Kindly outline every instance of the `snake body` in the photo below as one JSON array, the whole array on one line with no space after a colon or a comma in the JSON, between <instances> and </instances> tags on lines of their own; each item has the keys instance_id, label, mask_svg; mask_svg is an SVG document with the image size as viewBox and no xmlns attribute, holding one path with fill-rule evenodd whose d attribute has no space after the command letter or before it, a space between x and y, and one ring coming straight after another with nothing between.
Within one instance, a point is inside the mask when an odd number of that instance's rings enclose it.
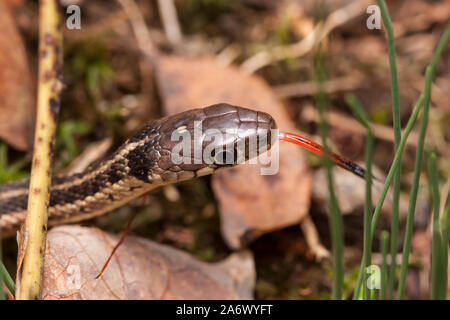
<instances>
[{"instance_id":1,"label":"snake body","mask_svg":"<svg viewBox=\"0 0 450 320\"><path fill-rule=\"evenodd\" d=\"M206 161L202 158L198 159L194 151L196 146L203 150L213 142L215 147L236 146L239 141L243 141L247 147L250 138L256 138L259 144L257 151L245 153L245 161L258 153L264 143L268 150L271 146L270 132L275 128L275 123L271 116L265 113L226 104L217 104L201 109L196 109L153 121L128 140L109 157L99 164L80 173L64 176L57 176L52 179L49 208L49 225L85 220L106 213L157 187L213 173L216 170L231 165L222 162L213 157L212 161ZM13 235L25 220L28 200L28 180L21 180L2 185L0 191L0 227L2 236ZM180 141L173 141L172 134L177 130L181 133L188 131L192 137L190 161L185 161L180 164L174 163L171 156L175 146ZM200 126L202 130L213 129L223 134L222 137L211 141L202 134L196 136L194 130Z\"/></svg>"}]
</instances>

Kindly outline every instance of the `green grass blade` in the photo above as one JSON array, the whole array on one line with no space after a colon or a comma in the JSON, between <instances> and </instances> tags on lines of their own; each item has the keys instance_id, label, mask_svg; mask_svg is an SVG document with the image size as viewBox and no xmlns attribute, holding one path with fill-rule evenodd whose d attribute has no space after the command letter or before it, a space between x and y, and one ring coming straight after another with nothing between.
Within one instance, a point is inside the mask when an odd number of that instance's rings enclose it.
<instances>
[{"instance_id":1,"label":"green grass blade","mask_svg":"<svg viewBox=\"0 0 450 320\"><path fill-rule=\"evenodd\" d=\"M370 229L372 220L372 168L374 140L372 129L371 129L368 118L362 106L355 95L346 95L346 101L359 121L365 126L367 131L365 148L366 166L366 183L365 196L364 219L364 238L363 259L362 264L364 270L371 265L372 248L371 233ZM370 298L369 288L367 288L366 281L368 276L366 272L364 272L363 283L363 299L365 300Z\"/></svg>"},{"instance_id":2,"label":"green grass blade","mask_svg":"<svg viewBox=\"0 0 450 320\"><path fill-rule=\"evenodd\" d=\"M416 154L413 182L410 195L410 199L408 211L405 236L403 248L401 269L400 274L397 296L398 299L403 299L406 279L413 227L413 223L416 203L422 164L423 153L425 136L428 123L428 117L431 92L431 86L435 75L437 64L450 37L450 22L446 28L443 35L440 40L431 62L427 69L425 77L424 96L424 101L423 112Z\"/></svg>"},{"instance_id":3,"label":"green grass blade","mask_svg":"<svg viewBox=\"0 0 450 320\"><path fill-rule=\"evenodd\" d=\"M363 279L364 272L365 270L364 265L365 264L361 263L360 268L356 282L353 294L353 300L358 300L363 298L362 294L361 293L361 287Z\"/></svg>"},{"instance_id":4,"label":"green grass blade","mask_svg":"<svg viewBox=\"0 0 450 320\"><path fill-rule=\"evenodd\" d=\"M330 152L327 141L328 133L328 126L325 117L327 102L327 96L323 90L319 90L315 97L317 108L318 106L320 117L320 128L324 153L324 164L326 171L327 181L330 199L329 203L330 213L330 229L332 237L333 259L333 285L332 298L336 300L342 299L343 279L343 242L342 219L338 205L336 196L334 192L334 188L332 172L332 164L330 156ZM319 48L315 55L314 71L316 79L319 85L325 81L326 75L323 53L319 44Z\"/></svg>"},{"instance_id":5,"label":"green grass blade","mask_svg":"<svg viewBox=\"0 0 450 320\"><path fill-rule=\"evenodd\" d=\"M5 300L5 295L3 285L4 281L3 280L3 273L4 272L0 271L0 300ZM1 238L2 240L1 233L1 229L0 232L0 262L3 266L2 257L2 243ZM6 163L6 157L5 159L1 159L1 158L5 158L1 155L1 153L4 153L0 150L0 168L4 168L2 167L1 166L1 162ZM0 193L2 189L1 181L0 182ZM0 202L0 213L1 211L1 200ZM2 147L1 145L0 148Z\"/></svg>"},{"instance_id":6,"label":"green grass blade","mask_svg":"<svg viewBox=\"0 0 450 320\"><path fill-rule=\"evenodd\" d=\"M437 159L436 155L434 152L430 154L429 161L429 171L428 175L430 184L430 191L431 195L433 212L432 231L432 249L431 286L432 284L431 298L434 300L439 299L441 295L440 293L442 277L442 273L440 269L441 265L442 265L440 260L441 256L441 237L439 223L439 195L438 184Z\"/></svg>"},{"instance_id":7,"label":"green grass blade","mask_svg":"<svg viewBox=\"0 0 450 320\"><path fill-rule=\"evenodd\" d=\"M0 300L5 300L5 295L3 285L3 271L1 271L0 274ZM1 242L0 244L0 262L3 266L3 263L1 259L2 258L1 249Z\"/></svg>"},{"instance_id":8,"label":"green grass blade","mask_svg":"<svg viewBox=\"0 0 450 320\"><path fill-rule=\"evenodd\" d=\"M450 221L450 192L447 198L447 205L445 209L441 218L441 251L441 265L440 269L442 273L441 289L440 292L441 294L440 299L445 300L447 295L448 277L448 257L449 243Z\"/></svg>"},{"instance_id":9,"label":"green grass blade","mask_svg":"<svg viewBox=\"0 0 450 320\"><path fill-rule=\"evenodd\" d=\"M380 244L382 260L381 270L380 289L380 299L382 300L386 300L386 291L388 285L387 280L387 274L388 270L387 265L387 260L389 241L389 232L384 230L381 234L380 240Z\"/></svg>"},{"instance_id":10,"label":"green grass blade","mask_svg":"<svg viewBox=\"0 0 450 320\"><path fill-rule=\"evenodd\" d=\"M382 190L380 194L379 200L375 209L372 219L372 224L371 229L372 239L375 232L376 226L381 210L383 204L389 188L389 186L392 181L394 175L401 161L403 151L408 137L412 129L417 118L419 112L422 107L424 99L424 95L421 95L418 100L409 119L404 131L404 135L402 136L400 144L398 149L395 154L393 162L389 171Z\"/></svg>"},{"instance_id":11,"label":"green grass blade","mask_svg":"<svg viewBox=\"0 0 450 320\"><path fill-rule=\"evenodd\" d=\"M2 252L1 231L0 234L0 300L4 300L5 296L3 282L14 296L15 294L15 284L3 263L2 258ZM2 188L1 181L1 176L7 165L7 161L6 146L0 143L0 192ZM0 201L0 211L2 204Z\"/></svg>"},{"instance_id":12,"label":"green grass blade","mask_svg":"<svg viewBox=\"0 0 450 320\"><path fill-rule=\"evenodd\" d=\"M10 291L13 296L15 296L15 285L14 281L7 270L2 261L0 261L0 271L1 277L2 277L5 284Z\"/></svg>"},{"instance_id":13,"label":"green grass blade","mask_svg":"<svg viewBox=\"0 0 450 320\"><path fill-rule=\"evenodd\" d=\"M410 200L408 208L407 220L406 224L405 237L403 246L402 259L399 282L398 286L397 299L404 299L404 292L406 281L406 277L408 266L408 262L411 244L414 216L418 190L422 163L422 157L424 146L423 142L425 137L426 128L428 120L429 93L425 93L424 104L419 137L419 142L416 151L416 158L414 168L414 174L412 186L410 194ZM430 79L431 71L430 73L430 68L427 68L427 78Z\"/></svg>"},{"instance_id":14,"label":"green grass blade","mask_svg":"<svg viewBox=\"0 0 450 320\"><path fill-rule=\"evenodd\" d=\"M401 160L403 151L406 144L407 139L414 125L417 118L418 114L421 109L423 102L424 97L421 95L415 106L411 115L405 128L404 133L401 139L399 147L395 153L393 162L390 169L381 192L377 205L375 209L372 217L371 230L371 238L373 242L373 238L376 226L381 210L382 206L395 173ZM361 267L357 282L355 288L354 297L356 300L359 292L362 280L362 274L364 270Z\"/></svg>"},{"instance_id":15,"label":"green grass blade","mask_svg":"<svg viewBox=\"0 0 450 320\"><path fill-rule=\"evenodd\" d=\"M390 69L390 74L392 99L394 138L394 145L395 151L398 149L401 137L401 129L399 103L399 93L397 73L396 58L394 40L393 29L385 1L381 0L377 0L377 4L379 5L382 18L386 31ZM398 226L400 189L401 167L401 162L394 176L392 209L391 230L391 256L394 257L397 255L398 238ZM389 282L389 298L392 300L395 283L396 259L391 259Z\"/></svg>"}]
</instances>

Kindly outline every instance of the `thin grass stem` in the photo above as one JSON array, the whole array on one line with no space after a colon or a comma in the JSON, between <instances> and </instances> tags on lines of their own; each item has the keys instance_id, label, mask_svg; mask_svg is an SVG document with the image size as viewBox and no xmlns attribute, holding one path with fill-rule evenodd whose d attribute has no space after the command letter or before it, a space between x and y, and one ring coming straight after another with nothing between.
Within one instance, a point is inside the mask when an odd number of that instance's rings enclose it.
<instances>
[{"instance_id":1,"label":"thin grass stem","mask_svg":"<svg viewBox=\"0 0 450 320\"><path fill-rule=\"evenodd\" d=\"M401 136L401 128L399 104L399 88L398 84L396 59L393 30L388 10L384 0L377 0L377 4L379 5L383 23L385 27L388 47L388 52L390 68L390 75L392 98L392 106L394 137L394 150L396 151L399 147ZM400 188L401 168L401 162L394 176L391 226L391 256L394 257L397 255L398 240L399 208ZM389 282L389 296L392 300L395 284L396 262L395 259L391 259Z\"/></svg>"},{"instance_id":2,"label":"thin grass stem","mask_svg":"<svg viewBox=\"0 0 450 320\"><path fill-rule=\"evenodd\" d=\"M372 247L370 226L371 228L372 214L372 168L374 142L373 133L369 123L369 120L362 106L355 95L351 95L346 96L346 101L359 121L363 124L367 131L365 148L366 168L366 172L365 179L366 183L365 196L364 219L364 238L363 259L362 263L364 270L371 265ZM363 300L370 299L370 294L368 286L363 284ZM366 283L368 275L364 273L363 283Z\"/></svg>"},{"instance_id":3,"label":"thin grass stem","mask_svg":"<svg viewBox=\"0 0 450 320\"><path fill-rule=\"evenodd\" d=\"M3 285L3 270L1 270L0 273L0 300L5 300L5 295ZM0 245L0 263L3 267L2 257L1 248L1 243Z\"/></svg>"},{"instance_id":4,"label":"thin grass stem","mask_svg":"<svg viewBox=\"0 0 450 320\"><path fill-rule=\"evenodd\" d=\"M325 118L327 99L326 93L320 89L315 98L317 107L318 107L320 116L320 128L324 153L324 165L326 169L327 182L329 193L330 225L330 229L332 237L333 257L333 283L332 298L336 300L342 299L343 277L343 242L342 219L338 205L336 196L334 192L334 188L332 172L332 162L330 156L330 152L327 141L328 133L328 125ZM315 68L314 70L316 79L319 85L325 81L326 76L323 53L319 45L318 50L315 56Z\"/></svg>"},{"instance_id":5,"label":"thin grass stem","mask_svg":"<svg viewBox=\"0 0 450 320\"><path fill-rule=\"evenodd\" d=\"M404 133L401 139L399 147L395 153L393 161L383 187L376 207L372 216L371 231L371 237L372 241L379 216L390 185L392 181L395 171L396 171L401 160L403 151L406 144L407 139L414 125L418 115L422 107L424 97L421 95L416 103L412 113L405 128ZM357 281L353 298L357 299L358 295L361 285L364 269L360 267L360 270Z\"/></svg>"},{"instance_id":6,"label":"thin grass stem","mask_svg":"<svg viewBox=\"0 0 450 320\"><path fill-rule=\"evenodd\" d=\"M441 265L440 269L442 273L441 286L441 291L440 289L441 294L440 299L445 300L447 296L448 274L447 269L448 271L448 257L449 243L450 221L450 192L447 198L447 204L443 213L440 224L441 228L441 255L440 253L441 259Z\"/></svg>"},{"instance_id":7,"label":"thin grass stem","mask_svg":"<svg viewBox=\"0 0 450 320\"><path fill-rule=\"evenodd\" d=\"M387 289L388 283L387 274L388 270L387 263L387 259L389 243L389 232L385 230L381 233L380 242L380 244L382 260L381 270L380 281L380 293L379 298L382 300L386 300L387 294Z\"/></svg>"},{"instance_id":8,"label":"thin grass stem","mask_svg":"<svg viewBox=\"0 0 450 320\"><path fill-rule=\"evenodd\" d=\"M441 256L441 237L439 223L439 200L440 202L438 184L437 159L436 155L433 151L429 156L428 179L429 177L431 200L433 210L432 231L432 256L431 265L432 263L431 272L431 299L435 300L440 298L441 281L442 273L440 269L442 265L440 260Z\"/></svg>"},{"instance_id":9,"label":"thin grass stem","mask_svg":"<svg viewBox=\"0 0 450 320\"><path fill-rule=\"evenodd\" d=\"M2 261L0 261L0 273L6 286L9 290L14 297L15 295L15 283L14 281L7 270Z\"/></svg>"},{"instance_id":10,"label":"thin grass stem","mask_svg":"<svg viewBox=\"0 0 450 320\"><path fill-rule=\"evenodd\" d=\"M402 255L402 259L399 282L397 296L398 299L403 299L406 281L406 276L408 268L408 262L410 250L413 227L414 216L421 171L425 136L428 123L428 115L431 93L431 87L436 71L437 64L450 37L450 22L449 22L440 40L431 62L427 68L425 77L424 96L424 101L423 112L417 148L416 149L416 157L413 181L410 196L410 200L408 210L405 236Z\"/></svg>"}]
</instances>

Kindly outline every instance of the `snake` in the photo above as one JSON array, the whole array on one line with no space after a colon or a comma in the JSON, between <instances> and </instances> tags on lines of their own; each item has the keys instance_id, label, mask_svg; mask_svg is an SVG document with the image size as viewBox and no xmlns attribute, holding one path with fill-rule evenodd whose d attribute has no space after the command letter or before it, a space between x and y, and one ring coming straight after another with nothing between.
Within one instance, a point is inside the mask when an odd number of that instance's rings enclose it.
<instances>
[{"instance_id":1,"label":"snake","mask_svg":"<svg viewBox=\"0 0 450 320\"><path fill-rule=\"evenodd\" d=\"M54 225L81 221L107 213L156 188L210 174L218 170L236 165L238 161L223 161L231 157L235 160L236 147L244 145L246 149L243 155L245 161L259 156L261 152L270 149L272 144L271 131L277 127L274 119L266 113L223 103L202 108L194 109L174 115L151 121L141 130L127 140L107 158L81 172L68 175L58 175L52 178L48 208L48 225ZM0 192L0 230L2 237L14 235L25 220L27 211L29 179L25 179L2 184ZM190 150L182 154L183 161L174 161L174 149L179 142L173 139L174 132L191 137ZM205 151L207 147L212 150L210 157L198 156L195 150ZM220 134L213 139L206 134L209 128ZM200 127L203 134L195 134Z\"/></svg>"},{"instance_id":2,"label":"snake","mask_svg":"<svg viewBox=\"0 0 450 320\"><path fill-rule=\"evenodd\" d=\"M244 163L268 151L276 141L288 141L320 156L327 154L321 145L298 134L279 132L272 116L266 113L224 103L220 103L203 108L194 109L152 121L130 138L105 160L78 173L56 176L52 178L48 208L48 224L53 225L86 220L109 212L158 187L212 174L218 170ZM2 185L0 191L0 233L2 237L13 235L25 221L27 209L29 188L29 179L23 179ZM329 156L334 163L361 178L366 180L366 173L364 169L349 159L330 151ZM187 137L187 142L180 148L179 138ZM377 183L382 180L373 177Z\"/></svg>"}]
</instances>

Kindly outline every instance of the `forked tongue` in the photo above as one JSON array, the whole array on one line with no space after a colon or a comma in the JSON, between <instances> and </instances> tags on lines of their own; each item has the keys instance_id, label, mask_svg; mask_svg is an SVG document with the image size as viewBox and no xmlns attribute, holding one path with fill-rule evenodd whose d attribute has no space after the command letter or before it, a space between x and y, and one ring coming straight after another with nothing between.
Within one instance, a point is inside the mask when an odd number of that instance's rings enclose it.
<instances>
[{"instance_id":1,"label":"forked tongue","mask_svg":"<svg viewBox=\"0 0 450 320\"><path fill-rule=\"evenodd\" d=\"M279 132L279 140L288 142L296 144L307 150L316 154L322 157L324 155L323 148L320 144L317 143L299 135L290 133L283 132ZM330 157L333 163L358 176L365 179L365 170L361 167L355 163L336 153L330 152Z\"/></svg>"}]
</instances>

